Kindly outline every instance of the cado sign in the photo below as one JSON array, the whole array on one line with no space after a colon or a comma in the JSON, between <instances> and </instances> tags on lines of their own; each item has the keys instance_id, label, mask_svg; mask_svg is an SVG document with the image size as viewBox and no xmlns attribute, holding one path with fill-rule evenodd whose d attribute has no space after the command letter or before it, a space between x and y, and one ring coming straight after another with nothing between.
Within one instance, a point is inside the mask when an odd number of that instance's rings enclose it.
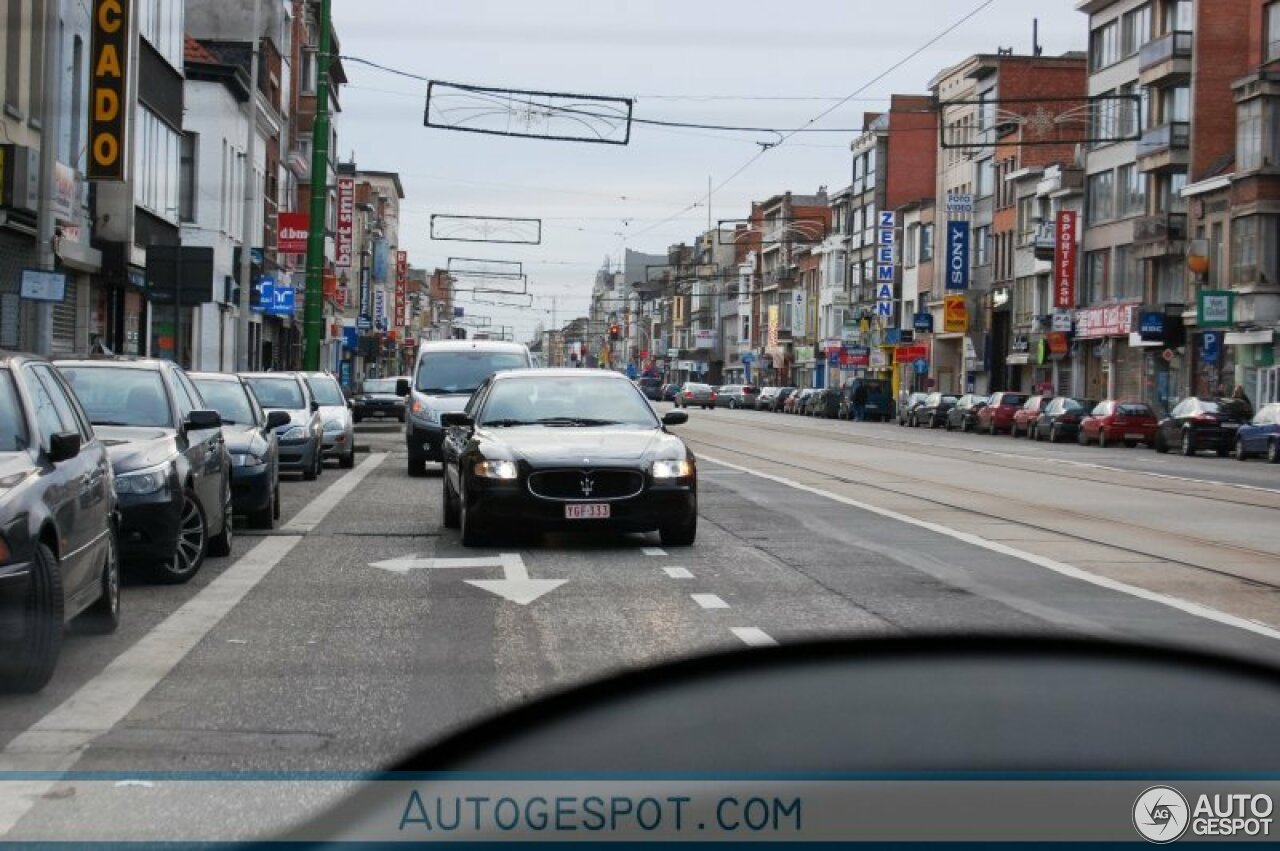
<instances>
[{"instance_id":1,"label":"cado sign","mask_svg":"<svg viewBox=\"0 0 1280 851\"><path fill-rule=\"evenodd\" d=\"M130 35L129 0L95 0L93 5L90 68L88 161L86 175L88 180L117 182L126 180L127 125L126 116Z\"/></svg>"}]
</instances>

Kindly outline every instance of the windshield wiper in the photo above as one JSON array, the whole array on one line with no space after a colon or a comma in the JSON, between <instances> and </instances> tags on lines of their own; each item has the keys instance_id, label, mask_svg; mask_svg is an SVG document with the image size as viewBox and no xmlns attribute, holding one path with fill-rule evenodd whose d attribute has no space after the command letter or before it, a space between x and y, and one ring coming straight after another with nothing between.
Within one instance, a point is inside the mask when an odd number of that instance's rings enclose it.
<instances>
[{"instance_id":1,"label":"windshield wiper","mask_svg":"<svg viewBox=\"0 0 1280 851\"><path fill-rule=\"evenodd\" d=\"M544 425L563 425L583 427L618 425L623 424L619 421L604 419L581 418L575 417L551 417L537 420L537 424Z\"/></svg>"},{"instance_id":2,"label":"windshield wiper","mask_svg":"<svg viewBox=\"0 0 1280 851\"><path fill-rule=\"evenodd\" d=\"M418 392L430 395L468 395L473 394L476 388L464 389L432 388L418 388Z\"/></svg>"},{"instance_id":3,"label":"windshield wiper","mask_svg":"<svg viewBox=\"0 0 1280 851\"><path fill-rule=\"evenodd\" d=\"M91 424L95 426L118 427L134 427L134 424L128 423L129 422L106 420L93 420Z\"/></svg>"},{"instance_id":4,"label":"windshield wiper","mask_svg":"<svg viewBox=\"0 0 1280 851\"><path fill-rule=\"evenodd\" d=\"M522 420L507 418L503 419L487 420L480 424L485 427L515 427L536 425L538 423Z\"/></svg>"}]
</instances>

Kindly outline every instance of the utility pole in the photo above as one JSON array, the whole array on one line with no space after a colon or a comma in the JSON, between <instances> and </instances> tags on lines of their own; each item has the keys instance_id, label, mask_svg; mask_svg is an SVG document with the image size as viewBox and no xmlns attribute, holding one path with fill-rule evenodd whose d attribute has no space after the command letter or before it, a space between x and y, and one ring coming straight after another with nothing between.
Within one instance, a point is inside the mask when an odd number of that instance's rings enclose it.
<instances>
[{"instance_id":1,"label":"utility pole","mask_svg":"<svg viewBox=\"0 0 1280 851\"><path fill-rule=\"evenodd\" d=\"M254 172L257 152L258 89L261 25L261 0L255 0L252 19L250 73L250 93L248 105L248 137L246 143L247 175L244 198L242 240L239 276L240 280L236 341L236 369L241 372L249 371L251 292L255 283L252 279L252 254L255 238L256 211L261 207L257 202L257 180Z\"/></svg>"},{"instance_id":2,"label":"utility pole","mask_svg":"<svg viewBox=\"0 0 1280 851\"><path fill-rule=\"evenodd\" d=\"M57 141L60 137L61 87L63 76L61 69L60 10L60 0L45 0L44 7L45 12L43 42L43 74L41 100L41 138L39 160L39 180L40 186L37 216L37 241L38 265L41 271L56 271L56 257L54 247L56 221L53 207L57 192ZM33 349L37 354L48 356L52 353L53 320L53 303L42 301L36 303L36 331Z\"/></svg>"},{"instance_id":3,"label":"utility pole","mask_svg":"<svg viewBox=\"0 0 1280 851\"><path fill-rule=\"evenodd\" d=\"M313 153L310 180L311 195L309 236L308 240L303 365L307 371L320 370L320 351L323 328L323 286L325 231L327 205L330 121L329 116L329 98L331 51L331 0L321 0L319 25L320 31L317 61L317 87L313 137Z\"/></svg>"}]
</instances>

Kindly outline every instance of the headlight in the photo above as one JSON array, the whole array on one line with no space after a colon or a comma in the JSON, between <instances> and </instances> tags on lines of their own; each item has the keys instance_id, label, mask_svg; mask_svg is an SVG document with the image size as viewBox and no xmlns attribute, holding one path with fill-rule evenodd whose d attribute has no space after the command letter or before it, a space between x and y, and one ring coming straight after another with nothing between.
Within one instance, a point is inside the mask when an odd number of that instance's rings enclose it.
<instances>
[{"instance_id":1,"label":"headlight","mask_svg":"<svg viewBox=\"0 0 1280 851\"><path fill-rule=\"evenodd\" d=\"M476 463L473 469L475 475L484 478L503 480L514 480L518 478L518 468L514 461L507 460L499 460L495 461L481 461Z\"/></svg>"},{"instance_id":2,"label":"headlight","mask_svg":"<svg viewBox=\"0 0 1280 851\"><path fill-rule=\"evenodd\" d=\"M305 426L296 425L291 427L286 431L281 434L279 439L284 440L303 440L309 437L309 429Z\"/></svg>"},{"instance_id":3,"label":"headlight","mask_svg":"<svg viewBox=\"0 0 1280 851\"><path fill-rule=\"evenodd\" d=\"M161 490L166 486L168 475L168 465L116 475L114 481L116 494L127 494L142 495L155 493Z\"/></svg>"},{"instance_id":4,"label":"headlight","mask_svg":"<svg viewBox=\"0 0 1280 851\"><path fill-rule=\"evenodd\" d=\"M439 424L441 411L430 408L421 401L414 401L411 407L411 414L416 417L427 421L434 424Z\"/></svg>"},{"instance_id":5,"label":"headlight","mask_svg":"<svg viewBox=\"0 0 1280 851\"><path fill-rule=\"evenodd\" d=\"M331 419L324 423L324 431L328 433L333 433L340 432L345 430L345 423L339 419Z\"/></svg>"},{"instance_id":6,"label":"headlight","mask_svg":"<svg viewBox=\"0 0 1280 851\"><path fill-rule=\"evenodd\" d=\"M250 453L245 453L241 454L231 454L232 466L241 467L254 467L265 466L266 462L266 458Z\"/></svg>"},{"instance_id":7,"label":"headlight","mask_svg":"<svg viewBox=\"0 0 1280 851\"><path fill-rule=\"evenodd\" d=\"M687 478L693 475L693 465L686 459L681 460L660 460L653 463L650 474L656 479L672 479Z\"/></svg>"}]
</instances>

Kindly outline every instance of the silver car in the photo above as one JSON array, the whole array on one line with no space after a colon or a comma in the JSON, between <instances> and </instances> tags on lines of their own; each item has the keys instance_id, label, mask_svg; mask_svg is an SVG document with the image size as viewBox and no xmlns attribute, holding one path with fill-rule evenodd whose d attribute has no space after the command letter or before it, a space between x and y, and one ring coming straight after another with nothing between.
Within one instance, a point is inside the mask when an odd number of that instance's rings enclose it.
<instances>
[{"instance_id":1,"label":"silver car","mask_svg":"<svg viewBox=\"0 0 1280 851\"><path fill-rule=\"evenodd\" d=\"M307 372L302 374L313 396L320 405L320 416L323 422L322 458L337 458L340 468L349 469L354 466L355 454L355 434L351 403L346 399L338 382L331 374L319 372Z\"/></svg>"},{"instance_id":2,"label":"silver car","mask_svg":"<svg viewBox=\"0 0 1280 851\"><path fill-rule=\"evenodd\" d=\"M292 372L270 372L266 373L246 373L241 375L267 413L278 410L289 414L291 422L277 429L279 452L279 468L281 472L300 472L305 480L315 480L322 472L323 422L320 415L320 404L314 398L307 384L300 374Z\"/></svg>"}]
</instances>

